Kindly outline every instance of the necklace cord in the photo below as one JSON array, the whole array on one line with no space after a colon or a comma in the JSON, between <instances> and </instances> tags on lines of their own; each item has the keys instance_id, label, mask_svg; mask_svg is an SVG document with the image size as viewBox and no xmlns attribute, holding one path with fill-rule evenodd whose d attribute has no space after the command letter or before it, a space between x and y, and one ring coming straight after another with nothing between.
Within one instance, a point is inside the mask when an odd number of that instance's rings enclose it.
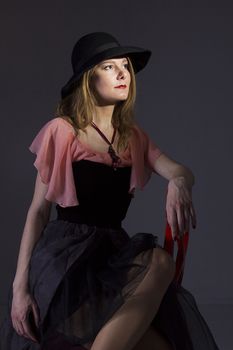
<instances>
[{"instance_id":1,"label":"necklace cord","mask_svg":"<svg viewBox=\"0 0 233 350\"><path fill-rule=\"evenodd\" d=\"M118 157L112 145L114 141L116 133L116 129L114 127L114 131L113 133L111 142L109 141L102 131L98 128L96 124L92 121L91 124L105 141L106 142L109 144L108 152L109 154L112 159L112 165L114 168L114 170L116 170L116 166L120 161L120 157Z\"/></svg>"}]
</instances>

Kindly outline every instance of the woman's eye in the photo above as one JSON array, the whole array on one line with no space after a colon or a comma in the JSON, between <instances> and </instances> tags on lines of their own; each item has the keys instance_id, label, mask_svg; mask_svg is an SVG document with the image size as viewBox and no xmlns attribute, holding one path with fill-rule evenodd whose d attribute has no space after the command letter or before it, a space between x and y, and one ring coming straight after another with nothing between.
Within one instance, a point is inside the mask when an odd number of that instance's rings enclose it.
<instances>
[{"instance_id":1,"label":"woman's eye","mask_svg":"<svg viewBox=\"0 0 233 350\"><path fill-rule=\"evenodd\" d=\"M105 70L109 70L105 68L112 67L114 66L112 65L108 65L104 67ZM123 65L126 67L127 70L129 68L129 64L127 63Z\"/></svg>"}]
</instances>

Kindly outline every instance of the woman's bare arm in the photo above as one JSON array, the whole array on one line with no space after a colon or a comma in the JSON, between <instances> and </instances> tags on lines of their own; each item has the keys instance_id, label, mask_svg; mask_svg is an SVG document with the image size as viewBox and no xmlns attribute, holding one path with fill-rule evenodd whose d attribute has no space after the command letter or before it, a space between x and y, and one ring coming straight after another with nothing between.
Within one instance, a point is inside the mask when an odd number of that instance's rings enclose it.
<instances>
[{"instance_id":1,"label":"woman's bare arm","mask_svg":"<svg viewBox=\"0 0 233 350\"><path fill-rule=\"evenodd\" d=\"M13 284L13 292L23 291L27 291L28 277L28 271L31 254L34 247L39 238L42 231L44 227L49 220L50 216L52 203L45 199L45 195L47 191L48 186L42 182L38 172L37 174L34 193L32 201L28 211L24 228L21 241L20 246L17 264L16 272Z\"/></svg>"},{"instance_id":2,"label":"woman's bare arm","mask_svg":"<svg viewBox=\"0 0 233 350\"><path fill-rule=\"evenodd\" d=\"M186 182L190 189L194 184L196 182L193 174L189 168L175 161L166 155L165 154L161 154L156 160L154 166L154 170L161 176L165 178L170 181L171 180L179 177L180 178L184 178Z\"/></svg>"},{"instance_id":3,"label":"woman's bare arm","mask_svg":"<svg viewBox=\"0 0 233 350\"><path fill-rule=\"evenodd\" d=\"M186 231L189 231L190 225L190 217L191 219L193 228L196 228L196 215L194 207L192 201L192 187L195 183L195 179L193 174L191 170L187 167L175 161L164 154L161 154L156 160L154 165L154 169L159 175L163 177L169 181L168 186L167 198L166 203L166 207L167 219L172 231L172 235L175 240L176 235L181 237Z\"/></svg>"}]
</instances>

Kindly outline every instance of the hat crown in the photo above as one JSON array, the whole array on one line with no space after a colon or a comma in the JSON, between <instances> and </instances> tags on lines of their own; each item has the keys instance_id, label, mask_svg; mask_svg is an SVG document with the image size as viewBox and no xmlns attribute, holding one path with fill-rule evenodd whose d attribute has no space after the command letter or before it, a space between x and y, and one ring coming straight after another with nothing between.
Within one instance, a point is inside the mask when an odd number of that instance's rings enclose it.
<instances>
[{"instance_id":1,"label":"hat crown","mask_svg":"<svg viewBox=\"0 0 233 350\"><path fill-rule=\"evenodd\" d=\"M79 67L92 57L100 52L109 48L117 47L120 46L120 45L116 38L111 35L111 34L104 32L92 32L80 38L76 43L72 51L71 59L73 70L76 71L78 66Z\"/></svg>"}]
</instances>

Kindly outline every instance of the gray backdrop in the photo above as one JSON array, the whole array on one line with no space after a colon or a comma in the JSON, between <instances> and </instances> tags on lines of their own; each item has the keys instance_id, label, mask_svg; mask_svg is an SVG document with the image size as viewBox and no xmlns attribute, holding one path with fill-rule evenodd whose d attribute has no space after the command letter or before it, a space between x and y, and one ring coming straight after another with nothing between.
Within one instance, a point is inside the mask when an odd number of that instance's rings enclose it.
<instances>
[{"instance_id":1,"label":"gray backdrop","mask_svg":"<svg viewBox=\"0 0 233 350\"><path fill-rule=\"evenodd\" d=\"M232 94L233 54L232 41L233 29L232 2L196 1L111 1L107 0L87 2L58 0L46 2L15 1L1 4L0 32L1 38L1 151L1 201L0 270L1 281L0 302L4 304L11 279L15 270L21 236L34 188L36 170L33 165L34 157L28 149L34 137L44 123L52 118L61 88L71 75L70 53L74 44L79 37L91 31L107 31L117 37L121 43L148 48L153 52L149 66L137 75L137 97L135 118L165 153L177 161L191 168L196 178L193 195L197 216L197 230L191 229L183 285L193 293L198 303L233 304L233 285L231 269L231 261L233 241L232 232L232 184L233 174L232 161L233 109ZM131 235L139 231L152 232L159 236L159 242L163 245L165 225L165 201L167 180L154 174L143 192L138 190L123 225Z\"/></svg>"}]
</instances>

